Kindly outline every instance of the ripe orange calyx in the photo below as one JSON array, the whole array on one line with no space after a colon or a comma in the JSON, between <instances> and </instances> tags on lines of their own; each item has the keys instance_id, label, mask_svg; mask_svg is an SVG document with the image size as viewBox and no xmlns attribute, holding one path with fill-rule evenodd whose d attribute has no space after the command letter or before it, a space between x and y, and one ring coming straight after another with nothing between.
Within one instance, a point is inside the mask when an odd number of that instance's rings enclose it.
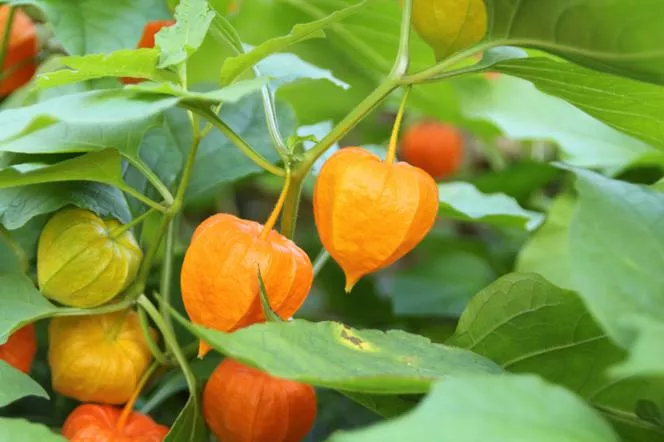
<instances>
[{"instance_id":1,"label":"ripe orange calyx","mask_svg":"<svg viewBox=\"0 0 664 442\"><path fill-rule=\"evenodd\" d=\"M181 275L182 298L188 314L193 322L207 327L227 332L264 320L259 294L258 270L259 266L272 309L282 318L291 317L303 303L311 287L313 276L312 265L306 253L290 240L272 229L261 236L263 228L259 223L241 219L229 214L217 214L202 222L195 231L184 259ZM202 342L199 355L203 356L210 348Z\"/></svg>"},{"instance_id":2,"label":"ripe orange calyx","mask_svg":"<svg viewBox=\"0 0 664 442\"><path fill-rule=\"evenodd\" d=\"M0 82L0 96L5 96L29 82L37 70L37 63L35 59L38 53L38 40L36 27L29 17L20 9L15 9L13 21L9 36L9 42L3 66L0 66L0 72L9 73ZM1 40L6 31L11 6L4 5L0 7L0 46L5 43Z\"/></svg>"},{"instance_id":3,"label":"ripe orange calyx","mask_svg":"<svg viewBox=\"0 0 664 442\"><path fill-rule=\"evenodd\" d=\"M356 147L342 149L333 155L324 165L316 183L314 194L314 216L320 239L327 250L344 271L346 276L346 292L350 291L354 285L362 276L390 265L414 248L424 237L433 226L438 210L438 190L435 181L422 170L405 163L393 163L383 162L376 155Z\"/></svg>"},{"instance_id":4,"label":"ripe orange calyx","mask_svg":"<svg viewBox=\"0 0 664 442\"><path fill-rule=\"evenodd\" d=\"M29 373L37 350L37 343L35 330L33 324L29 324L15 331L9 338L5 344L0 345L0 360L3 360L17 369L25 373Z\"/></svg>"},{"instance_id":5,"label":"ripe orange calyx","mask_svg":"<svg viewBox=\"0 0 664 442\"><path fill-rule=\"evenodd\" d=\"M406 130L402 138L400 153L401 158L413 166L423 169L435 179L445 178L454 174L460 167L463 155L463 138L460 132L452 126L436 122L424 122L415 125Z\"/></svg>"},{"instance_id":6,"label":"ripe orange calyx","mask_svg":"<svg viewBox=\"0 0 664 442\"><path fill-rule=\"evenodd\" d=\"M144 28L143 33L138 43L137 47L138 49L145 48L153 48L155 45L155 35L164 27L175 25L175 20L159 20L157 21L151 21L146 24ZM140 78L121 78L121 81L125 84L137 84L144 80Z\"/></svg>"},{"instance_id":7,"label":"ripe orange calyx","mask_svg":"<svg viewBox=\"0 0 664 442\"><path fill-rule=\"evenodd\" d=\"M229 442L300 442L312 428L315 420L317 408L315 391L311 386L275 377L227 358L214 371L203 391L203 415L209 427L220 441Z\"/></svg>"},{"instance_id":8,"label":"ripe orange calyx","mask_svg":"<svg viewBox=\"0 0 664 442\"><path fill-rule=\"evenodd\" d=\"M157 424L149 417L137 412L132 412L125 423L119 428L118 422L121 415L120 409L107 405L84 404L77 407L67 418L62 429L62 435L72 442L162 442L169 430L167 427Z\"/></svg>"},{"instance_id":9,"label":"ripe orange calyx","mask_svg":"<svg viewBox=\"0 0 664 442\"><path fill-rule=\"evenodd\" d=\"M51 368L52 382L55 391L83 402L90 401L111 404L122 404L129 400L152 359L152 355L141 329L138 316L134 311L122 311L101 315L89 316L57 317L51 320L49 328L49 342L48 361Z\"/></svg>"}]
</instances>

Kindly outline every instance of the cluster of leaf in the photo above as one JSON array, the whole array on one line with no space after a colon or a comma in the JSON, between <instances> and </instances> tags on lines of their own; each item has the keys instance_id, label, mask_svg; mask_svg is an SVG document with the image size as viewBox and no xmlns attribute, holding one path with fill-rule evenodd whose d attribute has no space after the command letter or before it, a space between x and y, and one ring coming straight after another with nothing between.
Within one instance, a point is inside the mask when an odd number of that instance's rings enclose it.
<instances>
[{"instance_id":1,"label":"cluster of leaf","mask_svg":"<svg viewBox=\"0 0 664 442\"><path fill-rule=\"evenodd\" d=\"M416 76L436 63L431 49L412 34L410 56L413 86L408 118L433 117L453 123L472 133L485 156L497 155L496 170L479 174L474 166L462 173L466 181L440 184L441 218L447 220L402 264L360 284L350 297L343 294L339 270L331 263L324 268L300 316L324 320L260 324L229 335L201 328L174 313L180 342L202 337L220 352L279 376L337 391L388 420L365 429L333 434L331 441L431 440L432 434L455 441L495 440L648 442L664 439L664 363L659 338L664 330L664 198L658 180L664 163L664 56L663 3L658 0L487 0L490 34L468 54L486 51L483 60L472 66L443 65L433 76L443 81L419 84ZM92 313L57 307L43 298L27 275L34 266L35 241L46 216L72 204L127 222L151 208L156 212L141 229L142 246L151 245L162 206L176 189L191 145L192 129L185 110L220 109L221 120L271 164L280 160L264 120L276 117L281 133L321 139L384 79L397 52L401 9L393 0L245 0L236 14L228 17L228 0L182 0L176 26L158 36L156 49L132 50L146 21L168 17L167 4L160 0L76 1L26 0L9 3L34 5L43 12L68 55L47 61L34 84L4 101L0 117L0 343L22 324L60 314ZM272 182L263 178L246 181L263 171L218 130L210 130L201 142L187 192L185 228L237 195L238 209L251 218L255 198L246 185L266 189ZM207 441L196 394L216 358L173 369L138 405L173 426L167 441ZM29 395L47 396L40 385L0 361L0 407ZM1 418L0 440L32 435L39 440L60 440L38 424L18 419ZM348 139L382 144L387 131L379 116L367 119ZM505 164L498 150L498 136L521 142L518 147L533 154ZM298 234L313 253L319 247L304 208ZM556 168L538 161L542 146L556 148ZM321 417L339 425L339 416L324 415L340 398L335 396L321 403ZM141 77L155 81L121 88L115 77ZM411 332L352 329L331 319L358 326L416 331L443 345ZM475 74L490 70L504 74L491 82ZM315 429L312 441L325 439L331 429ZM43 419L51 427L59 426L62 415ZM35 379L48 379L44 366L35 368ZM178 395L189 386L191 397Z\"/></svg>"}]
</instances>

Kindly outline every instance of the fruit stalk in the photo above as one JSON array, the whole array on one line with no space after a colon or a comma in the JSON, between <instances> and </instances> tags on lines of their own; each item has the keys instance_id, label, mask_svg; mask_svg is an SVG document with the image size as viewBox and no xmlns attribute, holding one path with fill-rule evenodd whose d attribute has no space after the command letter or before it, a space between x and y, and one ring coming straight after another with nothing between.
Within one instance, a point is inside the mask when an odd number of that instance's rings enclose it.
<instances>
[{"instance_id":1,"label":"fruit stalk","mask_svg":"<svg viewBox=\"0 0 664 442\"><path fill-rule=\"evenodd\" d=\"M120 416L116 425L116 429L121 433L125 426L127 420L133 411L134 405L140 394L143 388L152 375L158 367L160 365L156 362L153 362L143 375L137 385L135 390L130 398L125 405Z\"/></svg>"},{"instance_id":2,"label":"fruit stalk","mask_svg":"<svg viewBox=\"0 0 664 442\"><path fill-rule=\"evenodd\" d=\"M277 201L274 207L259 236L260 239L265 239L271 230L273 229L280 214L290 187L291 181L291 175L290 170L287 170L284 185Z\"/></svg>"},{"instance_id":3,"label":"fruit stalk","mask_svg":"<svg viewBox=\"0 0 664 442\"><path fill-rule=\"evenodd\" d=\"M387 155L385 161L387 163L392 163L395 161L399 135L400 129L405 111L405 108L411 87L406 87L393 127L388 149Z\"/></svg>"}]
</instances>

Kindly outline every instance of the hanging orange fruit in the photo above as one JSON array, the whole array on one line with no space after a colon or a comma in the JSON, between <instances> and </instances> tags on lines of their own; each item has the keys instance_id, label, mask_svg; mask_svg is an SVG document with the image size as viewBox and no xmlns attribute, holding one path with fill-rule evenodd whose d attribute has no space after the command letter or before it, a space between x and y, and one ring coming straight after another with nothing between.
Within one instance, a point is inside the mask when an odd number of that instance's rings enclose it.
<instances>
[{"instance_id":1,"label":"hanging orange fruit","mask_svg":"<svg viewBox=\"0 0 664 442\"><path fill-rule=\"evenodd\" d=\"M37 68L36 57L38 53L38 40L36 27L30 18L20 9L15 9L12 27L9 34L9 40L4 62L0 69L3 75L0 85L0 96L5 96L29 82L35 73ZM12 7L4 4L0 9L0 47L4 44L3 37L6 31L10 11Z\"/></svg>"},{"instance_id":2,"label":"hanging orange fruit","mask_svg":"<svg viewBox=\"0 0 664 442\"><path fill-rule=\"evenodd\" d=\"M219 440L225 442L300 442L312 428L316 417L317 408L315 391L311 386L275 377L227 358L214 371L203 391L203 415L209 427Z\"/></svg>"},{"instance_id":3,"label":"hanging orange fruit","mask_svg":"<svg viewBox=\"0 0 664 442\"><path fill-rule=\"evenodd\" d=\"M52 384L55 391L83 402L89 401L110 404L121 404L128 401L152 359L152 355L143 335L137 313L133 311L121 311L102 315L89 316L57 317L51 320L49 331L49 344L48 361L51 368Z\"/></svg>"},{"instance_id":4,"label":"hanging orange fruit","mask_svg":"<svg viewBox=\"0 0 664 442\"><path fill-rule=\"evenodd\" d=\"M377 156L356 146L339 150L326 161L317 180L314 193L314 216L320 239L327 250L344 271L346 276L346 292L350 291L354 285L362 276L390 265L414 248L424 237L433 226L438 210L438 190L435 181L424 171L406 163L384 162Z\"/></svg>"},{"instance_id":5,"label":"hanging orange fruit","mask_svg":"<svg viewBox=\"0 0 664 442\"><path fill-rule=\"evenodd\" d=\"M155 21L151 21L146 24L144 28L143 33L138 43L137 48L154 48L155 44L155 36L162 28L171 26L175 24L175 20L159 20ZM125 77L120 80L125 84L136 84L145 80L141 78L135 78Z\"/></svg>"},{"instance_id":6,"label":"hanging orange fruit","mask_svg":"<svg viewBox=\"0 0 664 442\"><path fill-rule=\"evenodd\" d=\"M123 411L110 405L82 404L75 409L66 419L62 428L62 435L71 442L162 442L169 430L166 426L155 423L150 417L137 412L132 412L127 418L125 422L119 423Z\"/></svg>"},{"instance_id":7,"label":"hanging orange fruit","mask_svg":"<svg viewBox=\"0 0 664 442\"><path fill-rule=\"evenodd\" d=\"M415 125L406 130L402 138L400 154L403 160L414 166L422 169L428 173L435 179L441 179L453 175L460 167L463 155L463 138L460 132L452 126L436 122L424 122Z\"/></svg>"},{"instance_id":8,"label":"hanging orange fruit","mask_svg":"<svg viewBox=\"0 0 664 442\"><path fill-rule=\"evenodd\" d=\"M37 350L37 343L35 329L33 324L29 324L15 331L9 338L6 343L0 346L0 359L19 370L25 373L29 373Z\"/></svg>"},{"instance_id":9,"label":"hanging orange fruit","mask_svg":"<svg viewBox=\"0 0 664 442\"><path fill-rule=\"evenodd\" d=\"M184 258L181 275L181 290L185 309L193 322L213 329L229 332L251 324L265 320L260 301L258 273L259 266L272 309L283 318L290 318L303 303L311 287L313 276L312 265L307 255L293 242L272 229L270 223L266 223L267 229L258 223L222 213L212 216L199 225L195 232ZM203 356L210 348L202 341L198 355Z\"/></svg>"},{"instance_id":10,"label":"hanging orange fruit","mask_svg":"<svg viewBox=\"0 0 664 442\"><path fill-rule=\"evenodd\" d=\"M77 208L68 208L59 212L48 221L40 236L38 248L37 270L40 289L45 296L68 306L87 308L98 306L110 300L126 288L136 276L142 257L142 252L130 231L116 234L121 225L115 220L104 221L92 212Z\"/></svg>"}]
</instances>

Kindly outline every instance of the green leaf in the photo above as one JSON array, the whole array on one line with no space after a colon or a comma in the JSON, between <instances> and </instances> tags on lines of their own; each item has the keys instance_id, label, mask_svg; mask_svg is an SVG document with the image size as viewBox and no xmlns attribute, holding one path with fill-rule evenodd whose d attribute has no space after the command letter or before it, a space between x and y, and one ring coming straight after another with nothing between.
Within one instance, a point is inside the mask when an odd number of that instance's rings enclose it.
<instances>
[{"instance_id":1,"label":"green leaf","mask_svg":"<svg viewBox=\"0 0 664 442\"><path fill-rule=\"evenodd\" d=\"M191 395L173 424L169 432L165 437L164 442L206 442L209 440L204 420L201 411L198 396Z\"/></svg>"},{"instance_id":2,"label":"green leaf","mask_svg":"<svg viewBox=\"0 0 664 442\"><path fill-rule=\"evenodd\" d=\"M128 77L149 79L158 81L163 79L164 75L157 70L156 65L160 53L154 49L142 49L127 49L113 52L109 54L92 54L84 56L76 56L62 57L58 59L61 64L69 68L40 74L37 78L37 86L42 89L70 84L105 77Z\"/></svg>"},{"instance_id":3,"label":"green leaf","mask_svg":"<svg viewBox=\"0 0 664 442\"><path fill-rule=\"evenodd\" d=\"M531 58L529 59L507 61L494 66L494 70L530 81L540 90L548 94L561 98L595 118L622 132L639 139L660 150L664 150L664 88L650 84L601 73L569 63L559 62L545 58Z\"/></svg>"},{"instance_id":4,"label":"green leaf","mask_svg":"<svg viewBox=\"0 0 664 442\"><path fill-rule=\"evenodd\" d=\"M210 8L206 0L181 0L175 11L176 25L164 28L155 35L155 44L161 51L159 67L163 69L167 67L181 64L201 46L215 14Z\"/></svg>"},{"instance_id":5,"label":"green leaf","mask_svg":"<svg viewBox=\"0 0 664 442\"><path fill-rule=\"evenodd\" d=\"M34 286L31 280L25 275L18 273L4 273L0 275L0 299L3 307L0 311L0 344L4 344L12 333L21 327L36 320L48 317L58 312L58 308L49 302Z\"/></svg>"},{"instance_id":6,"label":"green leaf","mask_svg":"<svg viewBox=\"0 0 664 442\"><path fill-rule=\"evenodd\" d=\"M419 395L371 395L339 391L344 395L359 404L379 415L386 418L396 417L410 410L417 405L421 396Z\"/></svg>"},{"instance_id":7,"label":"green leaf","mask_svg":"<svg viewBox=\"0 0 664 442\"><path fill-rule=\"evenodd\" d=\"M513 375L491 376L476 374L451 377L437 383L427 398L411 412L399 418L348 433L340 432L330 437L329 442L388 442L395 441L430 442L433 437L458 442L501 441L574 442L619 442L618 438L609 425L581 400L563 388L547 383L532 375Z\"/></svg>"},{"instance_id":8,"label":"green leaf","mask_svg":"<svg viewBox=\"0 0 664 442\"><path fill-rule=\"evenodd\" d=\"M164 94L179 97L193 101L199 101L203 104L213 104L221 102L225 102L234 103L253 92L257 91L262 87L267 84L269 78L263 77L241 81L220 89L202 93L188 91L172 83L154 83L131 85L127 87L128 90L155 94Z\"/></svg>"},{"instance_id":9,"label":"green leaf","mask_svg":"<svg viewBox=\"0 0 664 442\"><path fill-rule=\"evenodd\" d=\"M351 392L389 394L410 394L427 392L434 381L445 376L476 372L499 373L498 369L492 362L467 351L432 343L426 338L397 330L385 332L374 330L357 330L340 323L328 322L313 323L301 320L279 323L273 322L254 325L228 334L204 328L179 318L185 327L216 350L243 363L254 366L276 376L322 387L338 389Z\"/></svg>"},{"instance_id":10,"label":"green leaf","mask_svg":"<svg viewBox=\"0 0 664 442\"><path fill-rule=\"evenodd\" d=\"M66 442L65 438L53 432L44 425L35 423L22 419L0 417L0 440L7 441L36 442Z\"/></svg>"},{"instance_id":11,"label":"green leaf","mask_svg":"<svg viewBox=\"0 0 664 442\"><path fill-rule=\"evenodd\" d=\"M436 253L423 259L408 268L396 269L394 273L385 276L379 288L392 300L394 314L409 316L433 316L458 317L472 296L495 279L495 272L486 260L476 254L451 244L447 244L436 249Z\"/></svg>"},{"instance_id":12,"label":"green leaf","mask_svg":"<svg viewBox=\"0 0 664 442\"><path fill-rule=\"evenodd\" d=\"M546 220L543 224L531 237L522 248L518 256L516 267L517 272L537 273L543 276L548 280L560 287L570 289L574 288L569 252L569 229L576 203L575 199L567 194L562 194L555 199L549 209Z\"/></svg>"},{"instance_id":13,"label":"green leaf","mask_svg":"<svg viewBox=\"0 0 664 442\"><path fill-rule=\"evenodd\" d=\"M629 375L609 376L606 370L625 357L625 351L613 344L589 314L581 299L574 293L555 286L538 275L530 274L510 274L501 278L477 294L461 317L456 332L447 343L471 350L491 359L510 372L538 374L550 382L563 386L579 395L608 417L626 442L638 442L658 439L664 436L664 431L640 419L635 413L638 402L644 399L660 402L664 394L664 378L637 378Z\"/></svg>"},{"instance_id":14,"label":"green leaf","mask_svg":"<svg viewBox=\"0 0 664 442\"><path fill-rule=\"evenodd\" d=\"M3 387L0 391L0 407L4 407L19 399L28 396L36 396L48 399L49 397L45 390L35 381L30 377L8 364L4 361L0 359L0 383Z\"/></svg>"},{"instance_id":15,"label":"green leaf","mask_svg":"<svg viewBox=\"0 0 664 442\"><path fill-rule=\"evenodd\" d=\"M18 229L37 216L54 212L66 206L71 205L90 210L102 217L113 217L123 223L131 221L131 215L124 195L117 189L111 186L90 182L67 182L54 186L48 183L9 188L0 190L0 223L10 230Z\"/></svg>"},{"instance_id":16,"label":"green leaf","mask_svg":"<svg viewBox=\"0 0 664 442\"><path fill-rule=\"evenodd\" d=\"M472 184L459 182L439 184L439 199L441 203L440 213L442 216L464 221L479 222L502 226L518 227L527 230L534 230L542 221L542 214L522 209L514 199L502 194L485 195L478 191Z\"/></svg>"},{"instance_id":17,"label":"green leaf","mask_svg":"<svg viewBox=\"0 0 664 442\"><path fill-rule=\"evenodd\" d=\"M108 53L116 50L136 47L145 25L148 21L168 18L168 13L163 0L115 0L111 2L104 0L16 0L9 2L15 4L32 4L43 10L58 39L69 53L73 55L81 55L89 53Z\"/></svg>"},{"instance_id":18,"label":"green leaf","mask_svg":"<svg viewBox=\"0 0 664 442\"><path fill-rule=\"evenodd\" d=\"M575 285L588 305L589 309L604 327L611 338L624 347L629 347L637 337L636 320L639 316L663 324L664 312L664 262L664 194L644 186L613 180L589 171L572 169L577 178L576 185L579 196L577 210L570 229L570 256Z\"/></svg>"},{"instance_id":19,"label":"green leaf","mask_svg":"<svg viewBox=\"0 0 664 442\"><path fill-rule=\"evenodd\" d=\"M660 18L664 13L664 3L658 0L627 1L583 0L488 0L487 4L490 13L489 32L487 39L501 45L525 46L551 52L575 62L592 68L655 83L664 84L664 51L659 43L664 40L664 31Z\"/></svg>"},{"instance_id":20,"label":"green leaf","mask_svg":"<svg viewBox=\"0 0 664 442\"><path fill-rule=\"evenodd\" d=\"M650 318L641 317L633 321L633 324L637 330L638 334L630 349L630 353L627 360L617 365L613 368L612 373L617 376L640 375L662 376L664 373L664 359L661 352L661 338L664 332L664 322L651 320ZM664 428L662 432L664 435Z\"/></svg>"},{"instance_id":21,"label":"green leaf","mask_svg":"<svg viewBox=\"0 0 664 442\"><path fill-rule=\"evenodd\" d=\"M269 55L283 50L289 46L310 38L319 38L325 36L323 29L331 24L339 21L363 9L371 0L363 0L354 5L334 12L321 19L306 23L298 24L294 26L288 35L273 38L262 43L247 53L242 54L226 59L221 70L221 84L230 84L248 70Z\"/></svg>"},{"instance_id":22,"label":"green leaf","mask_svg":"<svg viewBox=\"0 0 664 442\"><path fill-rule=\"evenodd\" d=\"M324 69L307 62L303 60L295 54L285 53L279 53L268 56L257 65L258 71L263 75L269 76L272 80L270 82L270 87L273 91L286 84L299 80L327 80L332 84L346 90L351 86L343 81L337 78L331 70Z\"/></svg>"},{"instance_id":23,"label":"green leaf","mask_svg":"<svg viewBox=\"0 0 664 442\"><path fill-rule=\"evenodd\" d=\"M619 132L595 119L566 102L538 91L532 84L520 79L503 76L487 82L481 78L462 78L456 85L464 113L469 117L485 120L494 124L508 137L515 140L545 140L555 142L560 148L565 162L580 167L599 168L617 171L638 163L662 165L664 160L661 152L641 141Z\"/></svg>"}]
</instances>

